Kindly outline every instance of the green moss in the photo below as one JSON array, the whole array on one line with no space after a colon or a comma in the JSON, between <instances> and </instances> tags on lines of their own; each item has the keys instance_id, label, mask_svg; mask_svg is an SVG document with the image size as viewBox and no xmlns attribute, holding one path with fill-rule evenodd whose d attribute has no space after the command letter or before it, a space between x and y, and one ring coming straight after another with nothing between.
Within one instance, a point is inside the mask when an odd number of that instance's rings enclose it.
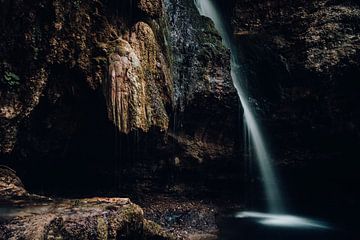
<instances>
[{"instance_id":1,"label":"green moss","mask_svg":"<svg viewBox=\"0 0 360 240\"><path fill-rule=\"evenodd\" d=\"M106 222L104 218L100 217L99 217L97 221L97 236L98 234L97 239L100 240L107 240L108 238L108 227Z\"/></svg>"},{"instance_id":2,"label":"green moss","mask_svg":"<svg viewBox=\"0 0 360 240\"><path fill-rule=\"evenodd\" d=\"M5 72L2 79L1 79L3 83L4 83L10 87L16 87L20 85L20 77L14 73L9 71L5 71Z\"/></svg>"},{"instance_id":3,"label":"green moss","mask_svg":"<svg viewBox=\"0 0 360 240\"><path fill-rule=\"evenodd\" d=\"M144 239L149 239L170 240L175 239L175 237L165 232L163 228L159 225L154 222L147 220L145 220L144 223Z\"/></svg>"},{"instance_id":4,"label":"green moss","mask_svg":"<svg viewBox=\"0 0 360 240\"><path fill-rule=\"evenodd\" d=\"M105 67L108 63L108 61L106 57L98 56L100 57L96 57L92 59L96 62L96 63L100 65L105 65Z\"/></svg>"},{"instance_id":5,"label":"green moss","mask_svg":"<svg viewBox=\"0 0 360 240\"><path fill-rule=\"evenodd\" d=\"M73 3L73 4L75 8L76 9L80 9L81 5L81 0L75 0Z\"/></svg>"},{"instance_id":6,"label":"green moss","mask_svg":"<svg viewBox=\"0 0 360 240\"><path fill-rule=\"evenodd\" d=\"M75 206L79 206L81 204L81 200L79 199L75 199L73 202L74 207Z\"/></svg>"}]
</instances>

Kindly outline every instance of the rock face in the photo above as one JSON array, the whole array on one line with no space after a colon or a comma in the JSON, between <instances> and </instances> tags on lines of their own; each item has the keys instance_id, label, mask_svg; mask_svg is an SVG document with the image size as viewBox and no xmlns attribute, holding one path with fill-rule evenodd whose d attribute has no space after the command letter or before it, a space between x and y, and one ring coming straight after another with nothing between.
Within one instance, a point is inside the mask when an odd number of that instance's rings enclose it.
<instances>
[{"instance_id":1,"label":"rock face","mask_svg":"<svg viewBox=\"0 0 360 240\"><path fill-rule=\"evenodd\" d=\"M81 169L88 168L98 172L100 166L113 164L124 167L124 162L146 161L150 172L162 166L191 169L214 163L223 166L239 157L239 137L235 130L239 128L239 117L240 105L230 75L229 51L222 46L221 39L210 20L200 16L192 0L182 1L141 0L135 1L81 1L69 2L58 0L50 2L42 0L29 3L1 0L2 15L0 19L4 30L1 34L0 55L3 61L0 65L1 89L0 96L0 155L2 163L6 162L18 171L24 181L33 181L39 176L38 172L52 176L50 168L57 174L59 167L63 169ZM138 168L136 175L143 176L149 174Z\"/></svg>"},{"instance_id":2,"label":"rock face","mask_svg":"<svg viewBox=\"0 0 360 240\"><path fill-rule=\"evenodd\" d=\"M353 194L349 193L357 188L354 184L359 178L356 169L359 165L356 160L360 138L360 114L358 106L360 95L359 75L360 71L360 31L359 27L360 15L358 1L270 1L258 1L236 0L228 2L227 6L220 1L222 8L234 14L229 18L239 47L240 58L245 67L248 78L249 91L253 96L252 102L261 117L263 128L267 130L268 140L271 144L274 158L278 164L287 187L287 194L292 197L294 203L309 202L314 203L334 199L339 203L346 201L342 198L359 199ZM304 197L301 192L311 193ZM346 206L352 208L357 206Z\"/></svg>"},{"instance_id":3,"label":"rock face","mask_svg":"<svg viewBox=\"0 0 360 240\"><path fill-rule=\"evenodd\" d=\"M355 1L296 1L291 4L285 1L248 1L236 0L234 4L234 12L232 23L235 35L241 48L244 63L247 67L250 83L251 92L255 95L265 112L264 116L266 124L275 137L274 141L281 146L278 153L285 154L278 158L290 163L303 160L311 155L321 155L325 158L347 152L360 141L359 112L356 104L360 98L359 92L360 86L357 80L359 75L360 43L360 32L358 26L360 19L360 7ZM290 144L287 139L292 139ZM339 142L339 136L343 136Z\"/></svg>"},{"instance_id":4,"label":"rock face","mask_svg":"<svg viewBox=\"0 0 360 240\"><path fill-rule=\"evenodd\" d=\"M0 166L0 194L1 198L14 197L14 196L19 197L25 196L29 193L25 190L23 184L20 179L16 176L16 174L12 169L2 166Z\"/></svg>"},{"instance_id":5,"label":"rock face","mask_svg":"<svg viewBox=\"0 0 360 240\"><path fill-rule=\"evenodd\" d=\"M130 199L110 198L91 198L93 199L67 200L44 203L40 205L35 205L29 204L7 208L7 213L0 216L1 225L0 228L0 236L4 239L89 239L97 239L101 240L112 239L171 239L164 233L158 232L154 232L154 228L150 228L152 223L145 220L142 209L128 200Z\"/></svg>"},{"instance_id":6,"label":"rock face","mask_svg":"<svg viewBox=\"0 0 360 240\"><path fill-rule=\"evenodd\" d=\"M0 201L2 204L0 211L0 239L27 239L31 240L44 239L97 239L101 240L112 239L171 239L170 235L165 234L158 225L145 219L142 209L125 198L98 198L71 200L52 200L29 194L23 187L22 183L12 170L2 167L0 169Z\"/></svg>"},{"instance_id":7,"label":"rock face","mask_svg":"<svg viewBox=\"0 0 360 240\"><path fill-rule=\"evenodd\" d=\"M153 126L159 127L163 131L167 130L169 123L169 119L165 107L166 103L170 104L170 100L172 85L172 80L169 73L169 68L164 58L156 41L155 36L150 26L143 22L138 22L133 28L129 38L130 43L120 38L116 51L109 56L109 73L104 84L105 92L107 99L108 113L109 117L114 123L118 127L119 131L127 134L132 130L140 129L146 132ZM161 85L166 86L164 89Z\"/></svg>"},{"instance_id":8,"label":"rock face","mask_svg":"<svg viewBox=\"0 0 360 240\"><path fill-rule=\"evenodd\" d=\"M239 128L239 121L240 103L230 75L230 52L223 45L220 37L210 19L200 16L192 0L180 1L174 0L165 2L167 12L169 20L169 41L172 48L172 68L174 76L174 101L175 107L174 120L175 124L172 130L171 137L181 150L175 161L180 165L186 165L186 159L191 159L199 164L208 160L213 160L212 162L222 161L222 165L227 160L237 158L238 144L239 135L233 130Z\"/></svg>"},{"instance_id":9,"label":"rock face","mask_svg":"<svg viewBox=\"0 0 360 240\"><path fill-rule=\"evenodd\" d=\"M163 9L163 0L137 0L138 8L144 12L151 17L157 17L161 16Z\"/></svg>"},{"instance_id":10,"label":"rock face","mask_svg":"<svg viewBox=\"0 0 360 240\"><path fill-rule=\"evenodd\" d=\"M97 99L102 85L107 84L108 74L108 68L112 63L115 50L122 41L127 41L132 45L132 69L129 73L125 82L132 82L128 87L129 97L123 110L124 124L120 127L115 118L109 114L110 119L119 127L120 132L128 133L131 129L139 129L145 131L154 126L166 131L168 125L168 116L165 107L171 104L171 98L172 80L169 71L169 64L160 47L158 40L162 36L155 36L150 26L144 22L133 22L127 14L118 15L125 9L134 13L139 10L126 1L120 4L109 2L105 4L98 1L93 1L70 3L62 1L45 2L41 1L25 4L20 1L1 1L1 8L3 12L2 24L4 31L1 36L1 58L4 59L0 66L1 76L1 100L0 104L1 128L1 153L11 153L17 141L19 130L24 123L34 116L33 112L39 104L47 102L54 109L65 111L62 115L70 121L64 137L73 135L76 130L77 121L70 116L78 113L66 101L89 101L84 96L88 94ZM153 17L153 11L158 5L161 12L161 1L146 1L138 6L146 6ZM108 101L109 109L116 109L115 102ZM20 19L15 17L26 14L26 18ZM54 126L54 121L49 119L49 124ZM42 115L49 116L48 110ZM106 89L106 94L112 90ZM20 51L19 45L23 46Z\"/></svg>"},{"instance_id":11,"label":"rock face","mask_svg":"<svg viewBox=\"0 0 360 240\"><path fill-rule=\"evenodd\" d=\"M305 68L311 71L330 73L336 66L341 67L345 67L345 59L355 64L356 55L358 50L359 40L357 25L359 16L359 6L349 0L345 3L339 3L335 1L319 1L313 2L297 1L290 6L287 2L277 1L256 2L252 4L246 1L237 1L234 23L235 27L235 34L247 33L254 34L268 34L276 48L284 54L286 59L290 59L289 64L303 63ZM299 47L290 52L289 49L294 45Z\"/></svg>"},{"instance_id":12,"label":"rock face","mask_svg":"<svg viewBox=\"0 0 360 240\"><path fill-rule=\"evenodd\" d=\"M141 158L141 168L133 171L140 176L154 176L158 168L170 175L180 169L200 169L219 177L222 169L226 175L240 171L233 166L241 164L241 111L239 101L230 76L230 52L223 47L220 37L210 20L199 15L192 0L85 1L41 0L30 2L2 0L0 23L3 30L0 34L0 152L1 162L9 162L21 172L47 172L48 167L56 168L99 171L99 165L115 164L118 169L125 165L124 159L136 165ZM284 1L260 1L232 0L218 6L228 11L233 10L233 15L229 16L249 80L249 90L255 107L263 110L262 119L274 141L274 146L287 146L274 151L281 163L300 162L310 155L322 159L351 155L360 138L358 101L359 49L359 6L351 1L340 3L336 1L295 1L291 5ZM149 164L145 172L143 162Z\"/></svg>"}]
</instances>

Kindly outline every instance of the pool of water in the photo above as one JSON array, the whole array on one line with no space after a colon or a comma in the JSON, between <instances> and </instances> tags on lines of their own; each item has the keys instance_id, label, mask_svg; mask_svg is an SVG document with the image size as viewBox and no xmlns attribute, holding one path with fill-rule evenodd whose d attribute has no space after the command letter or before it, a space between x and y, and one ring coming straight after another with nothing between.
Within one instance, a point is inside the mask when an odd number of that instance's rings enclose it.
<instances>
[{"instance_id":1,"label":"pool of water","mask_svg":"<svg viewBox=\"0 0 360 240\"><path fill-rule=\"evenodd\" d=\"M220 233L220 239L223 240L353 240L358 239L352 234L323 221L290 215L282 214L272 214L256 212L235 212L219 219Z\"/></svg>"}]
</instances>

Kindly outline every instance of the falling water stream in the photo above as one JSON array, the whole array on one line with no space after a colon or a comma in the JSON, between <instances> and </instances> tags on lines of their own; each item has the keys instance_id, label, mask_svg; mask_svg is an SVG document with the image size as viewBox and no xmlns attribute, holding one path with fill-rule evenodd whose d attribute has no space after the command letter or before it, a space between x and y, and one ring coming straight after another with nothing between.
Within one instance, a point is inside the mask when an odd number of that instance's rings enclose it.
<instances>
[{"instance_id":1,"label":"falling water stream","mask_svg":"<svg viewBox=\"0 0 360 240\"><path fill-rule=\"evenodd\" d=\"M225 23L220 12L211 0L194 0L197 8L200 14L209 18L214 22L215 26L222 38L225 46L231 50L231 75L244 111L244 134L249 140L247 143L249 151L254 151L254 156L259 168L267 201L267 205L269 213L241 212L234 215L238 218L248 218L257 219L258 223L269 226L301 228L327 228L327 226L320 222L285 214L285 209L283 199L281 195L279 184L272 164L272 160L268 150L258 122L256 118L255 110L249 102L249 95L245 87L245 80L241 71L240 63L237 54L236 46L233 42L231 35L227 30Z\"/></svg>"},{"instance_id":2,"label":"falling water stream","mask_svg":"<svg viewBox=\"0 0 360 240\"><path fill-rule=\"evenodd\" d=\"M223 44L230 49L232 54L231 61L231 75L243 108L244 110L244 122L245 126L244 131L244 136L248 136L250 141L249 140L247 149L254 149L255 157L258 163L263 180L264 188L267 200L269 211L275 213L284 212L284 205L279 188L275 173L271 163L271 158L264 139L260 130L259 125L256 119L254 110L248 101L249 97L244 86L243 87L244 82L236 52L235 44L233 44L230 36L218 11L213 3L209 0L195 0L198 9L201 15L207 16L212 19L223 40Z\"/></svg>"}]
</instances>

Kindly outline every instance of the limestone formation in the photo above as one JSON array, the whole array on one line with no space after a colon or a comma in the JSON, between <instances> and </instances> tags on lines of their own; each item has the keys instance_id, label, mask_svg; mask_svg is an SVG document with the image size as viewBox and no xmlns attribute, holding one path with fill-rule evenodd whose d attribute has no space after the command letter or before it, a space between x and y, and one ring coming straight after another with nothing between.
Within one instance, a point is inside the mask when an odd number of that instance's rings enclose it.
<instances>
[{"instance_id":1,"label":"limestone formation","mask_svg":"<svg viewBox=\"0 0 360 240\"><path fill-rule=\"evenodd\" d=\"M109 70L107 79L104 83L105 95L107 99L108 113L109 118L117 127L120 132L127 133L137 129L147 132L152 127L157 127L162 130L167 130L168 126L168 116L164 106L169 103L172 86L172 81L168 69L167 64L161 52L153 31L149 25L143 22L139 22L134 25L128 41L121 38L116 41L115 51L109 55Z\"/></svg>"},{"instance_id":2,"label":"limestone formation","mask_svg":"<svg viewBox=\"0 0 360 240\"><path fill-rule=\"evenodd\" d=\"M130 69L130 62L127 56L119 52L117 52L110 55L109 60L110 64L109 69L109 87L110 89L108 98L110 98L110 101L108 101L108 105L113 106L108 116L113 120L120 130L122 130L127 133L128 131L128 109L130 91L129 86L128 72Z\"/></svg>"},{"instance_id":3,"label":"limestone formation","mask_svg":"<svg viewBox=\"0 0 360 240\"><path fill-rule=\"evenodd\" d=\"M163 130L167 130L169 123L169 119L165 107L166 104L170 104L172 92L173 84L171 76L167 73L168 69L167 63L165 61L161 62L163 55L160 50L160 48L153 31L149 25L144 22L138 22L133 26L129 41L133 47L137 56L138 56L143 68L144 79L146 83L146 102L148 103L146 107L146 113L150 124Z\"/></svg>"},{"instance_id":4,"label":"limestone formation","mask_svg":"<svg viewBox=\"0 0 360 240\"><path fill-rule=\"evenodd\" d=\"M138 2L138 8L151 17L156 18L156 17L160 17L162 13L162 1L164 0L137 0Z\"/></svg>"},{"instance_id":5,"label":"limestone formation","mask_svg":"<svg viewBox=\"0 0 360 240\"><path fill-rule=\"evenodd\" d=\"M116 47L116 51L109 56L109 71L107 79L105 83L105 95L107 99L108 113L109 117L121 132L128 133L132 130L137 129L141 129L146 132L149 129L147 117L145 111L146 102L145 97L145 82L142 74L143 72L139 59L130 45L127 41L121 39L119 47Z\"/></svg>"}]
</instances>

